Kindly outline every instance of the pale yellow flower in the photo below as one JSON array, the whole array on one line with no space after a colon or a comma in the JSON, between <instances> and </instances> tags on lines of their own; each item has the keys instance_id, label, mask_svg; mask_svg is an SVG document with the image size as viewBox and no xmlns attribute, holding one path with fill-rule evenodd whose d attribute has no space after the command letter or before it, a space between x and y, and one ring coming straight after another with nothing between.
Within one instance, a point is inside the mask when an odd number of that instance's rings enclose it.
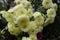
<instances>
[{"instance_id":1,"label":"pale yellow flower","mask_svg":"<svg viewBox=\"0 0 60 40\"><path fill-rule=\"evenodd\" d=\"M13 13L14 11L14 9L12 8L7 11Z\"/></svg>"},{"instance_id":2,"label":"pale yellow flower","mask_svg":"<svg viewBox=\"0 0 60 40\"><path fill-rule=\"evenodd\" d=\"M22 40L32 40L28 37L22 37Z\"/></svg>"},{"instance_id":3,"label":"pale yellow flower","mask_svg":"<svg viewBox=\"0 0 60 40\"><path fill-rule=\"evenodd\" d=\"M22 37L22 40L37 40L37 36L35 35L31 35L28 37Z\"/></svg>"},{"instance_id":4,"label":"pale yellow flower","mask_svg":"<svg viewBox=\"0 0 60 40\"><path fill-rule=\"evenodd\" d=\"M18 25L27 24L29 21L29 17L27 15L24 15L17 17L16 22Z\"/></svg>"},{"instance_id":5,"label":"pale yellow flower","mask_svg":"<svg viewBox=\"0 0 60 40\"><path fill-rule=\"evenodd\" d=\"M20 26L22 27L20 27L22 31L27 32L30 34L29 32L33 30L35 30L36 26L36 23L34 22L31 22L27 23L26 25L26 23L22 25Z\"/></svg>"},{"instance_id":6,"label":"pale yellow flower","mask_svg":"<svg viewBox=\"0 0 60 40\"><path fill-rule=\"evenodd\" d=\"M56 3L53 3L51 7L52 8L55 10L57 10L57 8L58 8Z\"/></svg>"},{"instance_id":7,"label":"pale yellow flower","mask_svg":"<svg viewBox=\"0 0 60 40\"><path fill-rule=\"evenodd\" d=\"M33 15L35 18L41 15L41 13L39 12L35 12Z\"/></svg>"},{"instance_id":8,"label":"pale yellow flower","mask_svg":"<svg viewBox=\"0 0 60 40\"><path fill-rule=\"evenodd\" d=\"M50 17L55 17L56 15L56 11L53 9L51 8L47 10L47 16Z\"/></svg>"},{"instance_id":9,"label":"pale yellow flower","mask_svg":"<svg viewBox=\"0 0 60 40\"><path fill-rule=\"evenodd\" d=\"M26 14L27 16L32 17L33 13L32 9L28 9L27 13Z\"/></svg>"},{"instance_id":10,"label":"pale yellow flower","mask_svg":"<svg viewBox=\"0 0 60 40\"><path fill-rule=\"evenodd\" d=\"M52 3L52 0L43 0L42 4L45 9L46 7L46 9L51 7Z\"/></svg>"},{"instance_id":11,"label":"pale yellow flower","mask_svg":"<svg viewBox=\"0 0 60 40\"><path fill-rule=\"evenodd\" d=\"M35 35L39 32L42 32L43 28L43 26L37 26L37 28L32 31L29 32L29 34L31 34Z\"/></svg>"},{"instance_id":12,"label":"pale yellow flower","mask_svg":"<svg viewBox=\"0 0 60 40\"><path fill-rule=\"evenodd\" d=\"M13 21L13 15L6 11L1 11L3 17L6 18L7 21Z\"/></svg>"},{"instance_id":13,"label":"pale yellow flower","mask_svg":"<svg viewBox=\"0 0 60 40\"><path fill-rule=\"evenodd\" d=\"M37 24L33 21L31 21L30 24L29 28L30 26L32 31L33 30L37 27Z\"/></svg>"},{"instance_id":14,"label":"pale yellow flower","mask_svg":"<svg viewBox=\"0 0 60 40\"><path fill-rule=\"evenodd\" d=\"M27 7L25 8L32 8L31 3L32 2L26 2L25 6Z\"/></svg>"},{"instance_id":15,"label":"pale yellow flower","mask_svg":"<svg viewBox=\"0 0 60 40\"><path fill-rule=\"evenodd\" d=\"M35 35L28 35L31 37L28 37L32 40L37 40L37 36Z\"/></svg>"},{"instance_id":16,"label":"pale yellow flower","mask_svg":"<svg viewBox=\"0 0 60 40\"><path fill-rule=\"evenodd\" d=\"M20 4L16 6L12 9L14 9L14 13L15 13L17 17L23 15L27 13L27 11L22 4Z\"/></svg>"},{"instance_id":17,"label":"pale yellow flower","mask_svg":"<svg viewBox=\"0 0 60 40\"><path fill-rule=\"evenodd\" d=\"M9 13L6 11L2 11L0 12L4 18L5 17L7 17L5 16Z\"/></svg>"},{"instance_id":18,"label":"pale yellow flower","mask_svg":"<svg viewBox=\"0 0 60 40\"><path fill-rule=\"evenodd\" d=\"M35 19L36 24L42 25L44 22L44 18L41 14L40 12L35 12L33 15Z\"/></svg>"},{"instance_id":19,"label":"pale yellow flower","mask_svg":"<svg viewBox=\"0 0 60 40\"><path fill-rule=\"evenodd\" d=\"M34 32L37 27L36 23L33 21L31 21L29 25L28 25L30 29L28 32L28 34L36 34Z\"/></svg>"},{"instance_id":20,"label":"pale yellow flower","mask_svg":"<svg viewBox=\"0 0 60 40\"><path fill-rule=\"evenodd\" d=\"M29 24L25 24L20 27L22 31L27 32L34 30L36 28L36 24L32 22L27 23Z\"/></svg>"},{"instance_id":21,"label":"pale yellow flower","mask_svg":"<svg viewBox=\"0 0 60 40\"><path fill-rule=\"evenodd\" d=\"M25 32L28 32L30 30L29 23L27 24L20 25L21 30Z\"/></svg>"},{"instance_id":22,"label":"pale yellow flower","mask_svg":"<svg viewBox=\"0 0 60 40\"><path fill-rule=\"evenodd\" d=\"M21 31L19 27L16 27L14 23L12 22L8 22L8 30L10 33L11 34L17 36L19 34L20 34Z\"/></svg>"},{"instance_id":23,"label":"pale yellow flower","mask_svg":"<svg viewBox=\"0 0 60 40\"><path fill-rule=\"evenodd\" d=\"M16 10L12 9L9 9L8 12L11 16L12 15L13 20L15 23L17 16L16 17L16 13L13 12ZM12 20L12 19L11 18L11 20Z\"/></svg>"},{"instance_id":24,"label":"pale yellow flower","mask_svg":"<svg viewBox=\"0 0 60 40\"><path fill-rule=\"evenodd\" d=\"M23 15L19 17L16 19L16 23L19 27L20 25L21 30L25 32L26 32L30 29L28 25L29 25L29 17L27 15Z\"/></svg>"},{"instance_id":25,"label":"pale yellow flower","mask_svg":"<svg viewBox=\"0 0 60 40\"><path fill-rule=\"evenodd\" d=\"M54 18L47 18L44 24L44 26L48 26L47 25L54 22Z\"/></svg>"},{"instance_id":26,"label":"pale yellow flower","mask_svg":"<svg viewBox=\"0 0 60 40\"><path fill-rule=\"evenodd\" d=\"M22 6L24 5L20 4L18 5L17 5L13 8L9 10L8 9L9 14L13 14L14 21L16 24L16 20L18 17L27 13L27 10Z\"/></svg>"},{"instance_id":27,"label":"pale yellow flower","mask_svg":"<svg viewBox=\"0 0 60 40\"><path fill-rule=\"evenodd\" d=\"M24 6L26 8L32 8L31 4L32 3L26 0L22 0L21 2Z\"/></svg>"},{"instance_id":28,"label":"pale yellow flower","mask_svg":"<svg viewBox=\"0 0 60 40\"><path fill-rule=\"evenodd\" d=\"M35 22L31 22L31 26L30 24L31 28L28 33L29 35L33 34L31 35L36 35L37 33L42 31L43 30L43 26L39 25L38 26Z\"/></svg>"},{"instance_id":29,"label":"pale yellow flower","mask_svg":"<svg viewBox=\"0 0 60 40\"><path fill-rule=\"evenodd\" d=\"M15 17L16 16L17 17L27 13L27 10L24 8L23 4L18 4L20 5L17 5L11 9L8 10L9 13L13 13Z\"/></svg>"},{"instance_id":30,"label":"pale yellow flower","mask_svg":"<svg viewBox=\"0 0 60 40\"><path fill-rule=\"evenodd\" d=\"M38 32L42 32L43 28L43 26L39 26L41 25L37 26L36 30L34 31L37 35Z\"/></svg>"}]
</instances>

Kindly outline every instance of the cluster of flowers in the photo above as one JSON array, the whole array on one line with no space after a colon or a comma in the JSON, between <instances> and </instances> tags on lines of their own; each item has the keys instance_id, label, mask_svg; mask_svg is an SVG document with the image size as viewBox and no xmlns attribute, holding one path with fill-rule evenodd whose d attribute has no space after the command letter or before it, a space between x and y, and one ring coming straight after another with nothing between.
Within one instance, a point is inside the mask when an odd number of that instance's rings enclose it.
<instances>
[{"instance_id":1,"label":"cluster of flowers","mask_svg":"<svg viewBox=\"0 0 60 40\"><path fill-rule=\"evenodd\" d=\"M53 3L52 0L43 0L42 3L42 4L45 9L47 9L46 13L48 13L46 15L47 17L45 21L45 24L43 25L47 26L49 23L53 23L54 21L54 19L56 15L57 8L58 8L56 3Z\"/></svg>"},{"instance_id":2,"label":"cluster of flowers","mask_svg":"<svg viewBox=\"0 0 60 40\"><path fill-rule=\"evenodd\" d=\"M29 37L23 37L22 40L37 40L37 36L36 35L37 33L42 31L44 26L48 26L47 25L54 22L54 19L56 15L57 5L58 4L53 3L52 0L43 0L42 4L45 9L46 7L47 11L46 13L48 14L44 15L43 13L39 12L34 12L32 7L31 2L30 2L26 0L15 0L15 1L17 5L16 6L12 8L7 11L1 11L0 13L2 13L2 17L3 15L4 19L5 17L8 23L7 26L8 30L10 33L11 34L17 36L23 31L23 32L27 32L29 35ZM47 18L44 17L47 16ZM42 16L42 14L43 14L43 15Z\"/></svg>"}]
</instances>

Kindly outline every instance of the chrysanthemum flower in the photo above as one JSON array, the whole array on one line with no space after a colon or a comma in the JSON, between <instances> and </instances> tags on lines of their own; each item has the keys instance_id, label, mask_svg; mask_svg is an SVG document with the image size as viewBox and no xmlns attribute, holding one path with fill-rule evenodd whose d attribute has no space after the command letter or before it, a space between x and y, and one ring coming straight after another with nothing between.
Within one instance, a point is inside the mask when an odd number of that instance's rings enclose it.
<instances>
[{"instance_id":1,"label":"chrysanthemum flower","mask_svg":"<svg viewBox=\"0 0 60 40\"><path fill-rule=\"evenodd\" d=\"M38 25L42 25L44 22L44 18L41 14L40 12L35 12L33 15L35 19L35 21Z\"/></svg>"},{"instance_id":2,"label":"chrysanthemum flower","mask_svg":"<svg viewBox=\"0 0 60 40\"><path fill-rule=\"evenodd\" d=\"M24 15L17 17L16 22L18 25L27 24L29 21L29 17L27 15Z\"/></svg>"},{"instance_id":3,"label":"chrysanthemum flower","mask_svg":"<svg viewBox=\"0 0 60 40\"><path fill-rule=\"evenodd\" d=\"M16 27L14 23L12 22L8 22L8 31L13 35L18 36L16 35L20 34L21 31L19 27Z\"/></svg>"},{"instance_id":4,"label":"chrysanthemum flower","mask_svg":"<svg viewBox=\"0 0 60 40\"><path fill-rule=\"evenodd\" d=\"M51 8L47 10L47 16L50 17L55 17L56 15L56 11L53 9Z\"/></svg>"},{"instance_id":5,"label":"chrysanthemum flower","mask_svg":"<svg viewBox=\"0 0 60 40\"><path fill-rule=\"evenodd\" d=\"M54 22L54 18L47 18L44 24L44 26L48 26L47 25Z\"/></svg>"},{"instance_id":6,"label":"chrysanthemum flower","mask_svg":"<svg viewBox=\"0 0 60 40\"><path fill-rule=\"evenodd\" d=\"M6 18L7 21L13 21L14 20L13 15L8 12L4 11L1 11L3 17Z\"/></svg>"},{"instance_id":7,"label":"chrysanthemum flower","mask_svg":"<svg viewBox=\"0 0 60 40\"><path fill-rule=\"evenodd\" d=\"M30 37L28 37L32 40L37 40L37 36L35 35L30 35Z\"/></svg>"},{"instance_id":8,"label":"chrysanthemum flower","mask_svg":"<svg viewBox=\"0 0 60 40\"><path fill-rule=\"evenodd\" d=\"M31 38L27 37L22 37L22 40L31 40Z\"/></svg>"},{"instance_id":9,"label":"chrysanthemum flower","mask_svg":"<svg viewBox=\"0 0 60 40\"><path fill-rule=\"evenodd\" d=\"M28 11L24 8L23 4L20 4L14 7L14 13L17 15L15 16L20 16L26 14L27 12Z\"/></svg>"},{"instance_id":10,"label":"chrysanthemum flower","mask_svg":"<svg viewBox=\"0 0 60 40\"><path fill-rule=\"evenodd\" d=\"M57 10L57 8L58 8L56 3L53 3L51 7L52 8L55 10Z\"/></svg>"},{"instance_id":11,"label":"chrysanthemum flower","mask_svg":"<svg viewBox=\"0 0 60 40\"><path fill-rule=\"evenodd\" d=\"M51 7L52 3L52 0L43 0L42 4L45 9L46 7L46 9Z\"/></svg>"},{"instance_id":12,"label":"chrysanthemum flower","mask_svg":"<svg viewBox=\"0 0 60 40\"><path fill-rule=\"evenodd\" d=\"M26 8L32 8L31 3L31 2L24 0L21 1L21 2L24 6Z\"/></svg>"},{"instance_id":13,"label":"chrysanthemum flower","mask_svg":"<svg viewBox=\"0 0 60 40\"><path fill-rule=\"evenodd\" d=\"M28 9L27 13L26 14L27 16L32 17L33 13L32 9Z\"/></svg>"}]
</instances>

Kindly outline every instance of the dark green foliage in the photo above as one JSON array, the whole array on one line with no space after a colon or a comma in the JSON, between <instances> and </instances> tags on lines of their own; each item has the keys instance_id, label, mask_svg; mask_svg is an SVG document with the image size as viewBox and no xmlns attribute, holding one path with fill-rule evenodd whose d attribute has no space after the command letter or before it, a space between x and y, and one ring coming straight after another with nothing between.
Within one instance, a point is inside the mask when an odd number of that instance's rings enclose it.
<instances>
[{"instance_id":1,"label":"dark green foliage","mask_svg":"<svg viewBox=\"0 0 60 40\"><path fill-rule=\"evenodd\" d=\"M16 36L10 34L7 28L4 28L1 33L2 35L0 36L2 36L4 40L17 40Z\"/></svg>"},{"instance_id":2,"label":"dark green foliage","mask_svg":"<svg viewBox=\"0 0 60 40\"><path fill-rule=\"evenodd\" d=\"M37 10L38 11L44 14L46 14L46 10L43 6L39 6Z\"/></svg>"},{"instance_id":3,"label":"dark green foliage","mask_svg":"<svg viewBox=\"0 0 60 40\"><path fill-rule=\"evenodd\" d=\"M1 32L1 29L0 32L0 40L3 40Z\"/></svg>"},{"instance_id":4,"label":"dark green foliage","mask_svg":"<svg viewBox=\"0 0 60 40\"><path fill-rule=\"evenodd\" d=\"M5 27L7 24L7 23L6 19L2 17L2 19L0 19L0 28L2 31L3 27L4 29Z\"/></svg>"},{"instance_id":5,"label":"dark green foliage","mask_svg":"<svg viewBox=\"0 0 60 40\"><path fill-rule=\"evenodd\" d=\"M0 0L0 11L3 10L7 10L8 9L7 6L8 5L7 1L3 0Z\"/></svg>"},{"instance_id":6,"label":"dark green foliage","mask_svg":"<svg viewBox=\"0 0 60 40\"><path fill-rule=\"evenodd\" d=\"M42 5L42 1L40 0L28 0L32 2L31 3L34 9L34 11L38 11L36 10Z\"/></svg>"},{"instance_id":7,"label":"dark green foliage","mask_svg":"<svg viewBox=\"0 0 60 40\"><path fill-rule=\"evenodd\" d=\"M34 21L35 20L33 15L30 19L30 21Z\"/></svg>"}]
</instances>

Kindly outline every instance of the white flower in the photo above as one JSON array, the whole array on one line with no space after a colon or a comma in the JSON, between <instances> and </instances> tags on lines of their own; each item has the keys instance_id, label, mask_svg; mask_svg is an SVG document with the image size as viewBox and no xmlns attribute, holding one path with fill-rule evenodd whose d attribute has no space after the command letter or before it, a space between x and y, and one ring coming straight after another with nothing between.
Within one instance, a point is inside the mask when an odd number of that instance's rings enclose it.
<instances>
[{"instance_id":1,"label":"white flower","mask_svg":"<svg viewBox=\"0 0 60 40\"><path fill-rule=\"evenodd\" d=\"M35 22L33 21L31 21L30 24L31 30L34 30L37 26Z\"/></svg>"},{"instance_id":2,"label":"white flower","mask_svg":"<svg viewBox=\"0 0 60 40\"><path fill-rule=\"evenodd\" d=\"M45 21L44 26L48 26L47 25L54 22L54 18L47 18Z\"/></svg>"},{"instance_id":3,"label":"white flower","mask_svg":"<svg viewBox=\"0 0 60 40\"><path fill-rule=\"evenodd\" d=\"M22 40L37 40L37 37L34 35L30 35L30 37L22 37Z\"/></svg>"},{"instance_id":4,"label":"white flower","mask_svg":"<svg viewBox=\"0 0 60 40\"><path fill-rule=\"evenodd\" d=\"M28 15L30 17L32 17L33 13L32 9L28 9L27 13L25 14Z\"/></svg>"},{"instance_id":5,"label":"white flower","mask_svg":"<svg viewBox=\"0 0 60 40\"><path fill-rule=\"evenodd\" d=\"M23 25L20 27L22 31L27 32L34 30L36 28L36 24L34 22L30 22L27 24Z\"/></svg>"},{"instance_id":6,"label":"white flower","mask_svg":"<svg viewBox=\"0 0 60 40\"><path fill-rule=\"evenodd\" d=\"M39 32L42 32L43 28L43 26L37 26L34 30L30 30L28 33L30 34L28 35L35 35Z\"/></svg>"},{"instance_id":7,"label":"white flower","mask_svg":"<svg viewBox=\"0 0 60 40\"><path fill-rule=\"evenodd\" d=\"M13 35L18 36L16 35L20 34L21 31L19 27L16 27L14 23L12 22L8 22L8 31Z\"/></svg>"},{"instance_id":8,"label":"white flower","mask_svg":"<svg viewBox=\"0 0 60 40\"><path fill-rule=\"evenodd\" d=\"M28 32L30 30L29 23L28 24L24 24L20 26L20 29L25 32Z\"/></svg>"},{"instance_id":9,"label":"white flower","mask_svg":"<svg viewBox=\"0 0 60 40\"><path fill-rule=\"evenodd\" d=\"M32 40L37 40L37 36L35 35L30 35L30 37L28 37Z\"/></svg>"},{"instance_id":10,"label":"white flower","mask_svg":"<svg viewBox=\"0 0 60 40\"><path fill-rule=\"evenodd\" d=\"M22 4L18 4L20 5L17 5L13 8L9 10L8 9L9 14L13 14L14 22L16 21L16 18L27 13L27 11Z\"/></svg>"},{"instance_id":11,"label":"white flower","mask_svg":"<svg viewBox=\"0 0 60 40\"><path fill-rule=\"evenodd\" d=\"M39 26L41 25L37 26L37 27L34 32L37 34L38 32L42 32L43 28L43 26Z\"/></svg>"},{"instance_id":12,"label":"white flower","mask_svg":"<svg viewBox=\"0 0 60 40\"><path fill-rule=\"evenodd\" d=\"M22 37L22 40L32 40L28 37Z\"/></svg>"},{"instance_id":13,"label":"white flower","mask_svg":"<svg viewBox=\"0 0 60 40\"><path fill-rule=\"evenodd\" d=\"M30 22L31 24L29 27L31 26L31 28L28 33L29 35L33 34L31 35L36 35L37 33L42 31L43 30L43 26L39 25L38 25L34 22Z\"/></svg>"},{"instance_id":14,"label":"white flower","mask_svg":"<svg viewBox=\"0 0 60 40\"><path fill-rule=\"evenodd\" d=\"M6 18L6 16L8 12L4 11L2 11L0 12L4 18L5 16Z\"/></svg>"},{"instance_id":15,"label":"white flower","mask_svg":"<svg viewBox=\"0 0 60 40\"><path fill-rule=\"evenodd\" d=\"M38 25L43 25L44 21L44 20L43 16L40 16L36 18L35 21L37 24Z\"/></svg>"},{"instance_id":16,"label":"white flower","mask_svg":"<svg viewBox=\"0 0 60 40\"><path fill-rule=\"evenodd\" d=\"M29 21L29 17L27 15L24 15L17 17L16 22L18 25L27 24Z\"/></svg>"},{"instance_id":17,"label":"white flower","mask_svg":"<svg viewBox=\"0 0 60 40\"><path fill-rule=\"evenodd\" d=\"M17 17L23 15L27 13L27 11L22 4L20 4L14 7L14 13L15 13Z\"/></svg>"},{"instance_id":18,"label":"white flower","mask_svg":"<svg viewBox=\"0 0 60 40\"><path fill-rule=\"evenodd\" d=\"M9 13L13 13L15 17L16 16L17 17L27 13L27 11L24 7L23 4L18 4L20 5L17 5L13 8L8 10Z\"/></svg>"},{"instance_id":19,"label":"white flower","mask_svg":"<svg viewBox=\"0 0 60 40\"><path fill-rule=\"evenodd\" d=\"M9 9L8 12L11 16L12 15L13 20L15 23L17 16L16 18L16 13L13 12L16 10L12 9ZM12 19L11 18L11 20L12 20Z\"/></svg>"},{"instance_id":20,"label":"white flower","mask_svg":"<svg viewBox=\"0 0 60 40\"><path fill-rule=\"evenodd\" d=\"M23 0L21 2L24 6L26 8L32 8L31 4L32 3L26 0L25 1Z\"/></svg>"},{"instance_id":21,"label":"white flower","mask_svg":"<svg viewBox=\"0 0 60 40\"><path fill-rule=\"evenodd\" d=\"M6 11L1 11L3 17L6 18L7 21L13 21L14 19L13 20L13 15Z\"/></svg>"},{"instance_id":22,"label":"white flower","mask_svg":"<svg viewBox=\"0 0 60 40\"><path fill-rule=\"evenodd\" d=\"M27 38L26 37L22 37L22 40L27 40Z\"/></svg>"},{"instance_id":23,"label":"white flower","mask_svg":"<svg viewBox=\"0 0 60 40\"><path fill-rule=\"evenodd\" d=\"M30 29L28 32L28 34L36 34L34 32L37 26L35 22L33 21L31 21L29 25L28 25Z\"/></svg>"},{"instance_id":24,"label":"white flower","mask_svg":"<svg viewBox=\"0 0 60 40\"><path fill-rule=\"evenodd\" d=\"M55 17L56 15L56 13L54 9L51 8L47 10L47 16L50 17Z\"/></svg>"},{"instance_id":25,"label":"white flower","mask_svg":"<svg viewBox=\"0 0 60 40\"><path fill-rule=\"evenodd\" d=\"M44 22L44 18L41 14L40 12L35 12L33 15L35 19L35 21L38 25L42 25Z\"/></svg>"},{"instance_id":26,"label":"white flower","mask_svg":"<svg viewBox=\"0 0 60 40\"><path fill-rule=\"evenodd\" d=\"M31 3L32 2L27 1L29 2L26 2L25 6L27 7L25 8L32 8Z\"/></svg>"},{"instance_id":27,"label":"white flower","mask_svg":"<svg viewBox=\"0 0 60 40\"><path fill-rule=\"evenodd\" d=\"M35 18L41 15L41 13L39 12L35 12L33 15Z\"/></svg>"},{"instance_id":28,"label":"white flower","mask_svg":"<svg viewBox=\"0 0 60 40\"><path fill-rule=\"evenodd\" d=\"M14 9L9 9L8 12L12 13L13 11L14 13Z\"/></svg>"},{"instance_id":29,"label":"white flower","mask_svg":"<svg viewBox=\"0 0 60 40\"><path fill-rule=\"evenodd\" d=\"M52 8L55 10L57 10L57 8L58 8L56 3L53 3L51 7Z\"/></svg>"},{"instance_id":30,"label":"white flower","mask_svg":"<svg viewBox=\"0 0 60 40\"><path fill-rule=\"evenodd\" d=\"M20 5L17 5L13 8L7 11L10 13L12 13L17 17L23 15L27 13L27 10L25 9L23 4L18 4Z\"/></svg>"},{"instance_id":31,"label":"white flower","mask_svg":"<svg viewBox=\"0 0 60 40\"><path fill-rule=\"evenodd\" d=\"M6 16L7 16L6 19L8 21L14 21L13 15L8 13Z\"/></svg>"},{"instance_id":32,"label":"white flower","mask_svg":"<svg viewBox=\"0 0 60 40\"><path fill-rule=\"evenodd\" d=\"M52 3L52 0L43 0L42 4L45 9L46 7L46 9L51 7Z\"/></svg>"},{"instance_id":33,"label":"white flower","mask_svg":"<svg viewBox=\"0 0 60 40\"><path fill-rule=\"evenodd\" d=\"M26 15L21 15L23 16L19 16L16 20L16 23L19 27L20 25L21 30L25 32L26 32L31 29L29 28L28 24L29 26L29 17Z\"/></svg>"}]
</instances>

